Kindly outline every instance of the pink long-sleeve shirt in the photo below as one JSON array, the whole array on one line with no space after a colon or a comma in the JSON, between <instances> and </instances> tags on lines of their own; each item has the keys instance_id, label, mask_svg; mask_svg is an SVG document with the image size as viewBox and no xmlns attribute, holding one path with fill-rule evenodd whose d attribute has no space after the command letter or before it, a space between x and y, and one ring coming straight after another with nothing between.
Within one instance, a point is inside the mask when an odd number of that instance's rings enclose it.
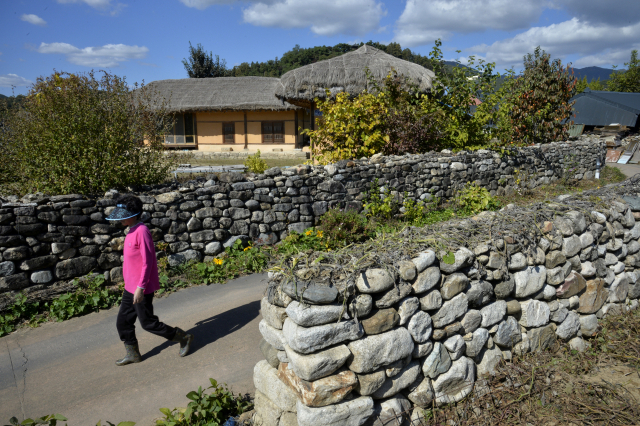
<instances>
[{"instance_id":1,"label":"pink long-sleeve shirt","mask_svg":"<svg viewBox=\"0 0 640 426\"><path fill-rule=\"evenodd\" d=\"M157 262L153 240L149 229L142 223L138 223L131 228L124 241L124 251L123 274L125 285L125 290L131 293L135 292L138 287L144 289L144 294L151 294L160 288Z\"/></svg>"}]
</instances>

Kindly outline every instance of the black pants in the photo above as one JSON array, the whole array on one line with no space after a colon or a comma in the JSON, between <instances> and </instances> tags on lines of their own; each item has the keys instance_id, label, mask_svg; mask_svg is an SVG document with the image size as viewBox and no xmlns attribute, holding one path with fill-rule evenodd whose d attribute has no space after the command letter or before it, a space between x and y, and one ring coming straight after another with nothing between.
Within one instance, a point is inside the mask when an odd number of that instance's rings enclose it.
<instances>
[{"instance_id":1,"label":"black pants","mask_svg":"<svg viewBox=\"0 0 640 426\"><path fill-rule=\"evenodd\" d=\"M166 338L168 340L172 340L176 334L176 329L159 321L158 317L154 315L153 302L154 293L145 295L142 303L133 304L133 294L125 290L123 296L116 322L117 328L121 341L128 345L134 345L138 343L135 333L135 322L137 317L140 321L141 325L144 330L156 335Z\"/></svg>"}]
</instances>

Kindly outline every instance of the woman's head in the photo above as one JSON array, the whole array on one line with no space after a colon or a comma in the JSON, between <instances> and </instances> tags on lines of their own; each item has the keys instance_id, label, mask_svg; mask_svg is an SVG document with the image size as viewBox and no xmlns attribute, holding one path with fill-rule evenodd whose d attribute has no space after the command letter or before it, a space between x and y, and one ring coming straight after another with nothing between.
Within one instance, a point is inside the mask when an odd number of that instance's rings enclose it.
<instances>
[{"instance_id":1,"label":"woman's head","mask_svg":"<svg viewBox=\"0 0 640 426\"><path fill-rule=\"evenodd\" d=\"M137 221L141 217L143 204L139 198L133 195L128 194L120 197L116 200L116 209L105 219L113 221L120 221L124 226L129 226Z\"/></svg>"}]
</instances>

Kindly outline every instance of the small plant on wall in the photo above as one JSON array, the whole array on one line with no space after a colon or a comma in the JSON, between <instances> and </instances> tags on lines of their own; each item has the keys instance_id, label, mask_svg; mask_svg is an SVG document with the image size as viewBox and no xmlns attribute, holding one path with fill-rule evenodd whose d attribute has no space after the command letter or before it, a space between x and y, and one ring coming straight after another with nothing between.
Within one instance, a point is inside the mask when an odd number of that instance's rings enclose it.
<instances>
[{"instance_id":1,"label":"small plant on wall","mask_svg":"<svg viewBox=\"0 0 640 426\"><path fill-rule=\"evenodd\" d=\"M261 157L260 150L257 150L256 154L248 156L244 163L243 163L249 172L260 174L269 168L266 162Z\"/></svg>"}]
</instances>

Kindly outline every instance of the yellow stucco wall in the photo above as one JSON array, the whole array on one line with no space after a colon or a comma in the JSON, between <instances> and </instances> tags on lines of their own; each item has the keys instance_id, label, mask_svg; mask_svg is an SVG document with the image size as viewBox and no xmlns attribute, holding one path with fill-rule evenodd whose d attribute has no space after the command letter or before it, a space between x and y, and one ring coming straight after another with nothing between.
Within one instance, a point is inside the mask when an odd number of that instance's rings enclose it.
<instances>
[{"instance_id":1,"label":"yellow stucco wall","mask_svg":"<svg viewBox=\"0 0 640 426\"><path fill-rule=\"evenodd\" d=\"M198 143L199 150L210 151L219 151L223 147L230 147L239 146L241 150L245 144L244 112L196 112ZM284 121L285 140L286 149L293 149L292 145L295 145L295 114L298 113L298 126L302 126L303 111L247 111L247 144L262 144L262 121ZM235 144L223 144L222 122L234 121L235 125ZM273 144L274 147L279 147L285 148L282 144Z\"/></svg>"}]
</instances>

